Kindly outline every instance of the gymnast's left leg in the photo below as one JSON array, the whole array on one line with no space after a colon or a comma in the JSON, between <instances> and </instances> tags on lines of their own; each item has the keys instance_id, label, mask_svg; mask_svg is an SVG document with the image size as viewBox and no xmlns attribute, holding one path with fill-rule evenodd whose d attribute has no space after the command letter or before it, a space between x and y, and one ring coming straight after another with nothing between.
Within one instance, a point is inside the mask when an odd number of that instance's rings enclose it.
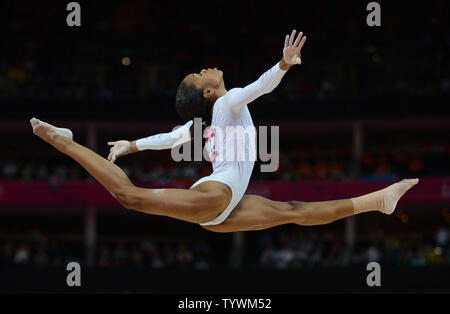
<instances>
[{"instance_id":1,"label":"gymnast's left leg","mask_svg":"<svg viewBox=\"0 0 450 314\"><path fill-rule=\"evenodd\" d=\"M319 202L305 202L295 201L283 202L273 201L257 195L245 195L227 219L221 225L215 225L203 226L206 230L217 232L224 232L245 231L267 229L276 226L291 223L307 226L327 224L340 219L361 213L371 211L378 211L386 214L390 214L394 211L398 201L411 187L418 183L418 179L404 179L385 188L369 194L354 198Z\"/></svg>"},{"instance_id":2,"label":"gymnast's left leg","mask_svg":"<svg viewBox=\"0 0 450 314\"><path fill-rule=\"evenodd\" d=\"M227 192L222 184L205 182L197 186L195 190L175 189L146 189L134 186L124 172L118 166L85 147L73 141L71 130L55 127L45 122L32 118L30 122L33 129L33 133L63 153L74 159L113 195L124 207L150 214L167 216L194 223L200 223L212 220L219 215L228 204L226 196Z\"/></svg>"}]
</instances>

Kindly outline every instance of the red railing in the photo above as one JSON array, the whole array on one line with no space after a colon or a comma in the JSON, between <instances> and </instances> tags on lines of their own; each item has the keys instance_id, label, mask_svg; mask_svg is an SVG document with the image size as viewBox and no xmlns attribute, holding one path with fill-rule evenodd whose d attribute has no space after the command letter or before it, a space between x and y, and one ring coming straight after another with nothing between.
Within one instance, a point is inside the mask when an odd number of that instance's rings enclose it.
<instances>
[{"instance_id":1,"label":"red railing","mask_svg":"<svg viewBox=\"0 0 450 314\"><path fill-rule=\"evenodd\" d=\"M0 180L0 205L30 205L29 207L42 205L49 206L121 206L98 182L67 182L56 185L45 182L27 182L16 180ZM297 200L302 201L320 201L353 197L371 192L385 187L393 182L336 181L332 180L322 180L318 181L286 182L256 182L250 183L246 194L254 194L281 201ZM401 202L410 203L450 203L450 176L440 178L425 178L401 199ZM192 182L183 182L179 181L172 184L139 184L140 187L151 188L188 188Z\"/></svg>"}]
</instances>

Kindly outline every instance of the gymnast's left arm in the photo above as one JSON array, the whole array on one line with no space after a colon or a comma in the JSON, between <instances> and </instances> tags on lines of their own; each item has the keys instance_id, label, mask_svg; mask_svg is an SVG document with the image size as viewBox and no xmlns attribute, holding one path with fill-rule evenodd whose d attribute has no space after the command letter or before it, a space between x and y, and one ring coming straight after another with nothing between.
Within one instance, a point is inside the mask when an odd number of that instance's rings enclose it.
<instances>
[{"instance_id":1,"label":"gymnast's left arm","mask_svg":"<svg viewBox=\"0 0 450 314\"><path fill-rule=\"evenodd\" d=\"M192 119L182 126L168 133L163 133L150 136L132 141L123 140L112 142L108 142L108 145L111 145L110 153L107 159L113 162L119 157L144 150L155 150L170 149L190 141L191 139L190 127L192 126L193 122Z\"/></svg>"},{"instance_id":2,"label":"gymnast's left arm","mask_svg":"<svg viewBox=\"0 0 450 314\"><path fill-rule=\"evenodd\" d=\"M283 50L283 58L270 69L260 76L258 80L250 84L243 88L236 88L231 90L226 96L226 100L229 105L231 110L235 113L239 113L243 107L257 98L274 90L279 84L281 80L289 68L297 64L301 64L300 52L306 40L306 36L303 36L302 32L299 33L294 43L294 41L296 30L293 30L291 35L286 35Z\"/></svg>"}]
</instances>

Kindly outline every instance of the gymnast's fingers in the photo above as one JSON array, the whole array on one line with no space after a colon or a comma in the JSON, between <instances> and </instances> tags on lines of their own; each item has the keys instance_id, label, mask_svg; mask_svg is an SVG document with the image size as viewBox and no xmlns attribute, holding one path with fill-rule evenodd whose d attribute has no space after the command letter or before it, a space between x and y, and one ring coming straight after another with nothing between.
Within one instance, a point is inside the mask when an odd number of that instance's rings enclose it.
<instances>
[{"instance_id":1,"label":"gymnast's fingers","mask_svg":"<svg viewBox=\"0 0 450 314\"><path fill-rule=\"evenodd\" d=\"M294 29L291 34L289 42L289 46L291 46L294 40L295 36L296 30Z\"/></svg>"},{"instance_id":2,"label":"gymnast's fingers","mask_svg":"<svg viewBox=\"0 0 450 314\"><path fill-rule=\"evenodd\" d=\"M306 40L306 36L304 36L301 41L298 47L299 48L301 49L303 46Z\"/></svg>"},{"instance_id":3,"label":"gymnast's fingers","mask_svg":"<svg viewBox=\"0 0 450 314\"><path fill-rule=\"evenodd\" d=\"M297 37L294 43L294 47L297 47L302 37L303 33L304 32L300 32Z\"/></svg>"}]
</instances>

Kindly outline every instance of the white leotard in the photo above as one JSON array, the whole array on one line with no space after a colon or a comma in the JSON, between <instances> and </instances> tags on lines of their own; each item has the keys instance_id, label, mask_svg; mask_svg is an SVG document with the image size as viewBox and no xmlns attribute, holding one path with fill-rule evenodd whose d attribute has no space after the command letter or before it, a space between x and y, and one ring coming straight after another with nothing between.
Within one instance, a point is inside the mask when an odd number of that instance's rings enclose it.
<instances>
[{"instance_id":1,"label":"white leotard","mask_svg":"<svg viewBox=\"0 0 450 314\"><path fill-rule=\"evenodd\" d=\"M232 198L226 209L215 219L209 222L204 223L200 225L216 225L224 222L242 198L247 188L252 173L256 155L255 145L251 145L253 139L250 130L255 131L252 119L247 105L260 96L268 93L278 86L286 71L279 68L279 62L261 76L258 80L243 88L234 88L230 90L223 96L216 100L213 109L213 115L210 129L212 134L207 141L207 146L213 169L212 174L199 180L192 185L191 189L201 183L208 181L217 181L228 185L232 192ZM177 145L190 140L189 131L192 121L173 132L141 139L136 142L138 149L156 149L171 148L176 141ZM233 128L239 134L237 127L247 131L245 139L229 132Z\"/></svg>"}]
</instances>

